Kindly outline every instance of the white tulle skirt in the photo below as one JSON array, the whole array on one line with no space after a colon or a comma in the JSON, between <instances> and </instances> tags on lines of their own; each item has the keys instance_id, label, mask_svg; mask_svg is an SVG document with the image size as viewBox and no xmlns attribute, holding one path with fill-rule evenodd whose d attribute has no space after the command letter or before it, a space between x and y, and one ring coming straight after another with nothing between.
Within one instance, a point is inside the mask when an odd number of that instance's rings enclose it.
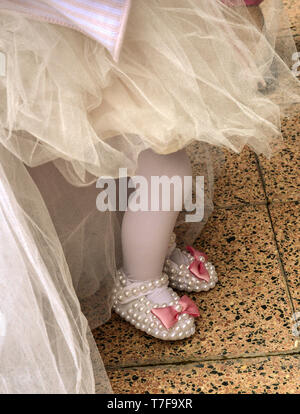
<instances>
[{"instance_id":1,"label":"white tulle skirt","mask_svg":"<svg viewBox=\"0 0 300 414\"><path fill-rule=\"evenodd\" d=\"M202 166L206 181L206 218L211 210L213 173L219 165L218 151L223 148L238 152L247 144L256 152L269 156L281 140L280 123L280 108L300 101L299 83L291 71L295 49L280 0L267 1L264 7L265 24L263 36L249 20L246 7L231 8L216 0L134 0L120 61L116 63L101 45L74 30L38 21L10 12L0 11L0 50L6 57L6 73L0 80L0 215L0 264L0 393L79 393L110 392L110 386L90 330L109 319L115 270L121 261L119 229L121 214L96 211L97 190L94 183L100 175L118 177L119 168L127 168L129 176L135 174L139 152L149 148L161 154L167 154L186 147L197 167ZM204 222L186 228L186 238L191 242ZM262 91L265 82L272 86Z\"/></svg>"}]
</instances>

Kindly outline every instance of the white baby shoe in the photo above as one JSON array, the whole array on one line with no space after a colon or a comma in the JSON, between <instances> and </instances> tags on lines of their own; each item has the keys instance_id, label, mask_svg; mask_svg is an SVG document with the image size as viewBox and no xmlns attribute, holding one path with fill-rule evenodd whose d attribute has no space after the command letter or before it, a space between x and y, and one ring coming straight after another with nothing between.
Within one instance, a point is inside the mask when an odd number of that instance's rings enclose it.
<instances>
[{"instance_id":1,"label":"white baby shoe","mask_svg":"<svg viewBox=\"0 0 300 414\"><path fill-rule=\"evenodd\" d=\"M189 337L195 333L194 318L200 315L198 309L192 300L186 296L180 297L170 288L168 288L168 275L162 274L161 278L155 281L137 282L130 282L121 268L117 273L116 282L113 299L113 308L115 312L138 329L145 332L150 335L163 340L178 340ZM151 294L160 289L168 289L172 299L169 303L159 304L155 303L148 299L147 295Z\"/></svg>"},{"instance_id":2,"label":"white baby shoe","mask_svg":"<svg viewBox=\"0 0 300 414\"><path fill-rule=\"evenodd\" d=\"M194 292L207 291L215 287L218 280L214 265L207 260L207 256L203 253L195 249L191 246L187 246L187 251L183 251L176 247L175 234L173 233L170 240L168 256L165 262L163 271L169 276L169 286L181 291Z\"/></svg>"}]
</instances>

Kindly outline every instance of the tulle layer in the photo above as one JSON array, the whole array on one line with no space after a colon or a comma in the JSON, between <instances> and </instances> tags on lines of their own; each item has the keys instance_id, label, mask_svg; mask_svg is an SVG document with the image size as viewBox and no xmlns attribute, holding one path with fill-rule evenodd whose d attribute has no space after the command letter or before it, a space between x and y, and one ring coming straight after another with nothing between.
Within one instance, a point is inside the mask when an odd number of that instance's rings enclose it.
<instances>
[{"instance_id":1,"label":"tulle layer","mask_svg":"<svg viewBox=\"0 0 300 414\"><path fill-rule=\"evenodd\" d=\"M7 76L0 81L1 101L1 138L4 145L28 165L36 166L59 158L58 167L70 181L78 185L90 182L93 176L109 175L117 176L119 167L127 167L130 176L134 173L139 152L149 147L160 153L169 153L181 149L195 140L239 151L247 144L257 152L270 156L274 142L280 137L280 113L278 103L284 105L299 101L299 84L290 71L294 45L288 33L280 25L282 14L282 1L273 0L265 11L265 17L268 41L247 18L245 7L228 7L218 0L209 2L170 0L133 1L133 4L120 61L117 65L102 46L81 34L69 29L30 20L19 15L0 13L0 47L7 59ZM258 91L258 84L264 80L276 82L276 92L265 94ZM274 47L275 41L285 54L278 55Z\"/></svg>"},{"instance_id":2,"label":"tulle layer","mask_svg":"<svg viewBox=\"0 0 300 414\"><path fill-rule=\"evenodd\" d=\"M86 319L83 315L63 251L48 212L39 192L22 163L0 145L0 266L1 270L0 281L0 393L26 394L55 393L110 393L111 389L105 370Z\"/></svg>"},{"instance_id":3,"label":"tulle layer","mask_svg":"<svg viewBox=\"0 0 300 414\"><path fill-rule=\"evenodd\" d=\"M74 393L110 392L109 383L82 311L88 318L90 329L109 319L115 270L121 260L119 222L118 213L101 213L96 210L97 190L93 184L97 177L104 175L118 176L119 168L128 168L128 176L135 173L139 153L148 147L165 154L186 147L206 177L206 219L212 207L213 172L219 164L218 147L239 151L248 143L256 152L270 156L275 143L280 142L280 107L299 102L299 83L291 73L292 57L295 50L279 0L264 2L265 30L267 40L249 21L246 7L228 7L220 1L134 0L120 62L116 64L101 45L73 30L31 20L23 16L5 12L0 12L0 51L6 55L6 73L0 80L0 179L1 248L0 297L0 392ZM187 236L191 242L204 222L188 227ZM272 87L265 91L258 91L266 80Z\"/></svg>"}]
</instances>

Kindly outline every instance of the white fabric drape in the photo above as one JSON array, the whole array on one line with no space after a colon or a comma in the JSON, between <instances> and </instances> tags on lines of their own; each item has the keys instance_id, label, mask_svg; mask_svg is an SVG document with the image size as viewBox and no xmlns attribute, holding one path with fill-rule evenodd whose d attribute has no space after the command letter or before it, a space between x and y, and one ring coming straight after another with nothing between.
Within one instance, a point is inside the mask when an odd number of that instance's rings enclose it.
<instances>
[{"instance_id":1,"label":"white fabric drape","mask_svg":"<svg viewBox=\"0 0 300 414\"><path fill-rule=\"evenodd\" d=\"M0 80L0 249L0 324L0 393L79 393L112 392L90 330L109 319L114 272L121 260L119 227L121 214L97 212L95 180L102 175L117 177L119 168L127 168L129 176L134 174L140 152L149 147L162 154L170 153L187 146L194 163L206 175L206 219L212 208L212 190L214 173L220 166L219 149L228 148L237 152L247 145L257 152L270 156L275 145L281 141L280 124L280 108L299 102L299 83L291 72L295 47L280 0L274 0L263 3L267 37L261 34L247 18L247 8L227 8L221 1L171 0L134 0L120 60L117 65L104 47L82 34L69 29L31 20L24 15L0 11L0 51L6 56L6 73ZM192 242L203 223L186 226L186 239ZM263 78L273 83L274 88L266 92L259 92L258 84Z\"/></svg>"}]
</instances>

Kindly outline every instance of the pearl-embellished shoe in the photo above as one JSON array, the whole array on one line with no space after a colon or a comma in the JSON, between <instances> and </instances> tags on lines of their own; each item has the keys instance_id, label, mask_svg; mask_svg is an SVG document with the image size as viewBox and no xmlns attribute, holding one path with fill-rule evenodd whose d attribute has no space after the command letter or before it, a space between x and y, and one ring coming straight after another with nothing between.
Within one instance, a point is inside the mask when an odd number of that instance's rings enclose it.
<instances>
[{"instance_id":1,"label":"pearl-embellished shoe","mask_svg":"<svg viewBox=\"0 0 300 414\"><path fill-rule=\"evenodd\" d=\"M178 340L189 337L195 333L194 318L200 315L197 307L192 300L185 296L181 298L170 288L168 288L168 275L162 274L161 278L155 281L139 282L129 283L123 269L117 271L116 286L114 290L113 305L115 312L138 329L145 332L150 335L163 340ZM147 295L153 293L155 290L163 287L169 289L172 300L168 303L161 305L155 304L147 298Z\"/></svg>"},{"instance_id":2,"label":"pearl-embellished shoe","mask_svg":"<svg viewBox=\"0 0 300 414\"><path fill-rule=\"evenodd\" d=\"M165 262L163 271L169 276L169 286L181 291L194 292L207 291L215 287L218 279L214 266L207 260L207 256L203 253L198 251L191 246L187 246L187 251L182 251L176 247L175 236L173 232L169 246L169 255ZM169 257L177 250L178 255L183 257L184 263L179 265Z\"/></svg>"}]
</instances>

